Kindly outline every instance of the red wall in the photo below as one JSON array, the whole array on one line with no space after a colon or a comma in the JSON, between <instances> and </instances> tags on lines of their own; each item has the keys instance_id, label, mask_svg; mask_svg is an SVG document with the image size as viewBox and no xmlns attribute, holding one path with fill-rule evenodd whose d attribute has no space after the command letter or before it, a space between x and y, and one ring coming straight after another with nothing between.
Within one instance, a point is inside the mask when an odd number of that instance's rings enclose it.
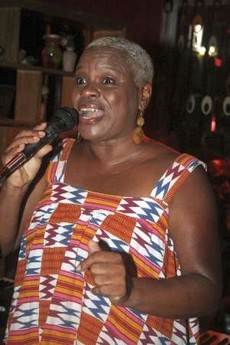
<instances>
[{"instance_id":1,"label":"red wall","mask_svg":"<svg viewBox=\"0 0 230 345\"><path fill-rule=\"evenodd\" d=\"M162 19L162 8L163 0L57 0L54 2L67 6L71 6L80 11L84 11L94 13L101 16L117 20L124 22L127 29L127 34L128 38L132 39L143 45L150 46L153 44L158 44L160 39L160 34Z\"/></svg>"}]
</instances>

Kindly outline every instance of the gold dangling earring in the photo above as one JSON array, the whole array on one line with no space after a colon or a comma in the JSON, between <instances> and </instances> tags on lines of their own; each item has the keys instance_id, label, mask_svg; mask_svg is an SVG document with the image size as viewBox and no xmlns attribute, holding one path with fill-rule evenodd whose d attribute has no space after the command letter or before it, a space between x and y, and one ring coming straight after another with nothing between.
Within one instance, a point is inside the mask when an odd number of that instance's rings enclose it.
<instances>
[{"instance_id":1,"label":"gold dangling earring","mask_svg":"<svg viewBox=\"0 0 230 345\"><path fill-rule=\"evenodd\" d=\"M137 122L136 121L137 126L134 131L132 137L133 143L138 144L140 144L142 141L144 136L144 132L142 127L144 126L145 121L144 119L142 110L140 110L138 115Z\"/></svg>"}]
</instances>

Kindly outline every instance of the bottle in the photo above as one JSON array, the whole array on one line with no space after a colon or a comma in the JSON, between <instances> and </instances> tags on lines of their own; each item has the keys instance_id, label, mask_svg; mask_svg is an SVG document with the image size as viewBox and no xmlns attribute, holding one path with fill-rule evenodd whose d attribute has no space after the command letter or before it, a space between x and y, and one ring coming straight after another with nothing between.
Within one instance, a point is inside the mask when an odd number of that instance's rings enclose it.
<instances>
[{"instance_id":1,"label":"bottle","mask_svg":"<svg viewBox=\"0 0 230 345\"><path fill-rule=\"evenodd\" d=\"M44 67L49 68L53 68L57 69L61 67L62 59L62 51L59 45L60 40L60 36L55 34L46 34L44 37L45 41L45 45L43 49L42 50L42 56L41 54L42 59L42 63Z\"/></svg>"},{"instance_id":2,"label":"bottle","mask_svg":"<svg viewBox=\"0 0 230 345\"><path fill-rule=\"evenodd\" d=\"M75 51L73 46L67 46L65 51L63 53L63 58L62 62L63 66L63 70L68 72L72 72L74 71L77 58L77 55Z\"/></svg>"}]
</instances>

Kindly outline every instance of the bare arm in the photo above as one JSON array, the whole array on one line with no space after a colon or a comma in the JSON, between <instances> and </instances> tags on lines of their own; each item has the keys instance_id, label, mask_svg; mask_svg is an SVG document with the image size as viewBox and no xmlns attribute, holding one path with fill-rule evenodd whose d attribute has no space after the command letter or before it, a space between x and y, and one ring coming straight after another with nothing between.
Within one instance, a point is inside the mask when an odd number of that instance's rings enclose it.
<instances>
[{"instance_id":1,"label":"bare arm","mask_svg":"<svg viewBox=\"0 0 230 345\"><path fill-rule=\"evenodd\" d=\"M23 226L29 219L37 202L43 193L45 186L45 179L41 178L38 183L32 184L41 166L43 156L51 150L51 145L46 145L32 158L25 164L10 175L3 185L0 194L0 243L2 256L6 255L17 247ZM38 126L33 130L24 131L20 132L11 145L6 150L3 156L3 164L5 164L17 154L22 151L27 143L34 143L40 140L44 135L43 129L47 126L44 124L39 126ZM27 197L28 201L26 202Z\"/></svg>"},{"instance_id":2,"label":"bare arm","mask_svg":"<svg viewBox=\"0 0 230 345\"><path fill-rule=\"evenodd\" d=\"M182 271L182 276L173 278L156 280L148 278L132 278L132 288L129 298L121 298L127 293L127 271L123 265L121 257L116 253L94 250L82 264L80 268L84 270L90 269L96 284L94 291L97 294L104 294L111 298L114 303L132 308L142 312L168 318L184 318L205 315L217 308L221 294L221 270L219 242L217 228L217 217L214 199L211 188L204 172L197 168L173 199L170 209L170 231L174 240ZM113 298L120 295L120 299Z\"/></svg>"}]
</instances>

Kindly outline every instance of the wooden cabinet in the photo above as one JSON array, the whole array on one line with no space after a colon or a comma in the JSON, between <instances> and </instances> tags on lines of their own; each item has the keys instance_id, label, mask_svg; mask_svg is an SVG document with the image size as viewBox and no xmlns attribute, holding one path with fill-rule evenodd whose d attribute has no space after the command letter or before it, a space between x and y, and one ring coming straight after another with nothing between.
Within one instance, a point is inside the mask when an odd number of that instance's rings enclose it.
<instances>
[{"instance_id":1,"label":"wooden cabinet","mask_svg":"<svg viewBox=\"0 0 230 345\"><path fill-rule=\"evenodd\" d=\"M74 82L74 73L64 72L62 68L54 69L44 67L41 60L41 52L44 45L43 37L48 29L54 34L74 36L76 51L79 57L82 50L92 39L103 36L125 36L125 29L122 24L114 23L108 18L99 18L93 14L82 12L78 6L78 11L71 6L70 8L57 5L55 1L43 0L1 0L0 5L0 156L4 149L13 139L19 130L30 127L43 120L49 121L57 108L64 106L71 106L71 92ZM0 276L11 277L17 260L4 260L0 258ZM33 63L22 63L22 55L26 52L26 56L34 58ZM0 344L1 342L1 328L0 330Z\"/></svg>"},{"instance_id":2,"label":"wooden cabinet","mask_svg":"<svg viewBox=\"0 0 230 345\"><path fill-rule=\"evenodd\" d=\"M71 91L74 81L74 73L64 72L62 68L46 68L42 61L41 54L44 43L44 36L47 32L60 35L62 43L70 37L74 41L75 50L79 58L84 47L94 38L107 35L118 36L125 36L125 29L122 23L113 23L109 18L99 18L93 14L82 12L78 6L74 10L73 5L68 9L51 1L25 0L1 0L0 9L0 136L0 153L20 128L25 127L30 127L43 120L49 121L56 109L62 106L71 106ZM64 52L64 46L60 47Z\"/></svg>"}]
</instances>

